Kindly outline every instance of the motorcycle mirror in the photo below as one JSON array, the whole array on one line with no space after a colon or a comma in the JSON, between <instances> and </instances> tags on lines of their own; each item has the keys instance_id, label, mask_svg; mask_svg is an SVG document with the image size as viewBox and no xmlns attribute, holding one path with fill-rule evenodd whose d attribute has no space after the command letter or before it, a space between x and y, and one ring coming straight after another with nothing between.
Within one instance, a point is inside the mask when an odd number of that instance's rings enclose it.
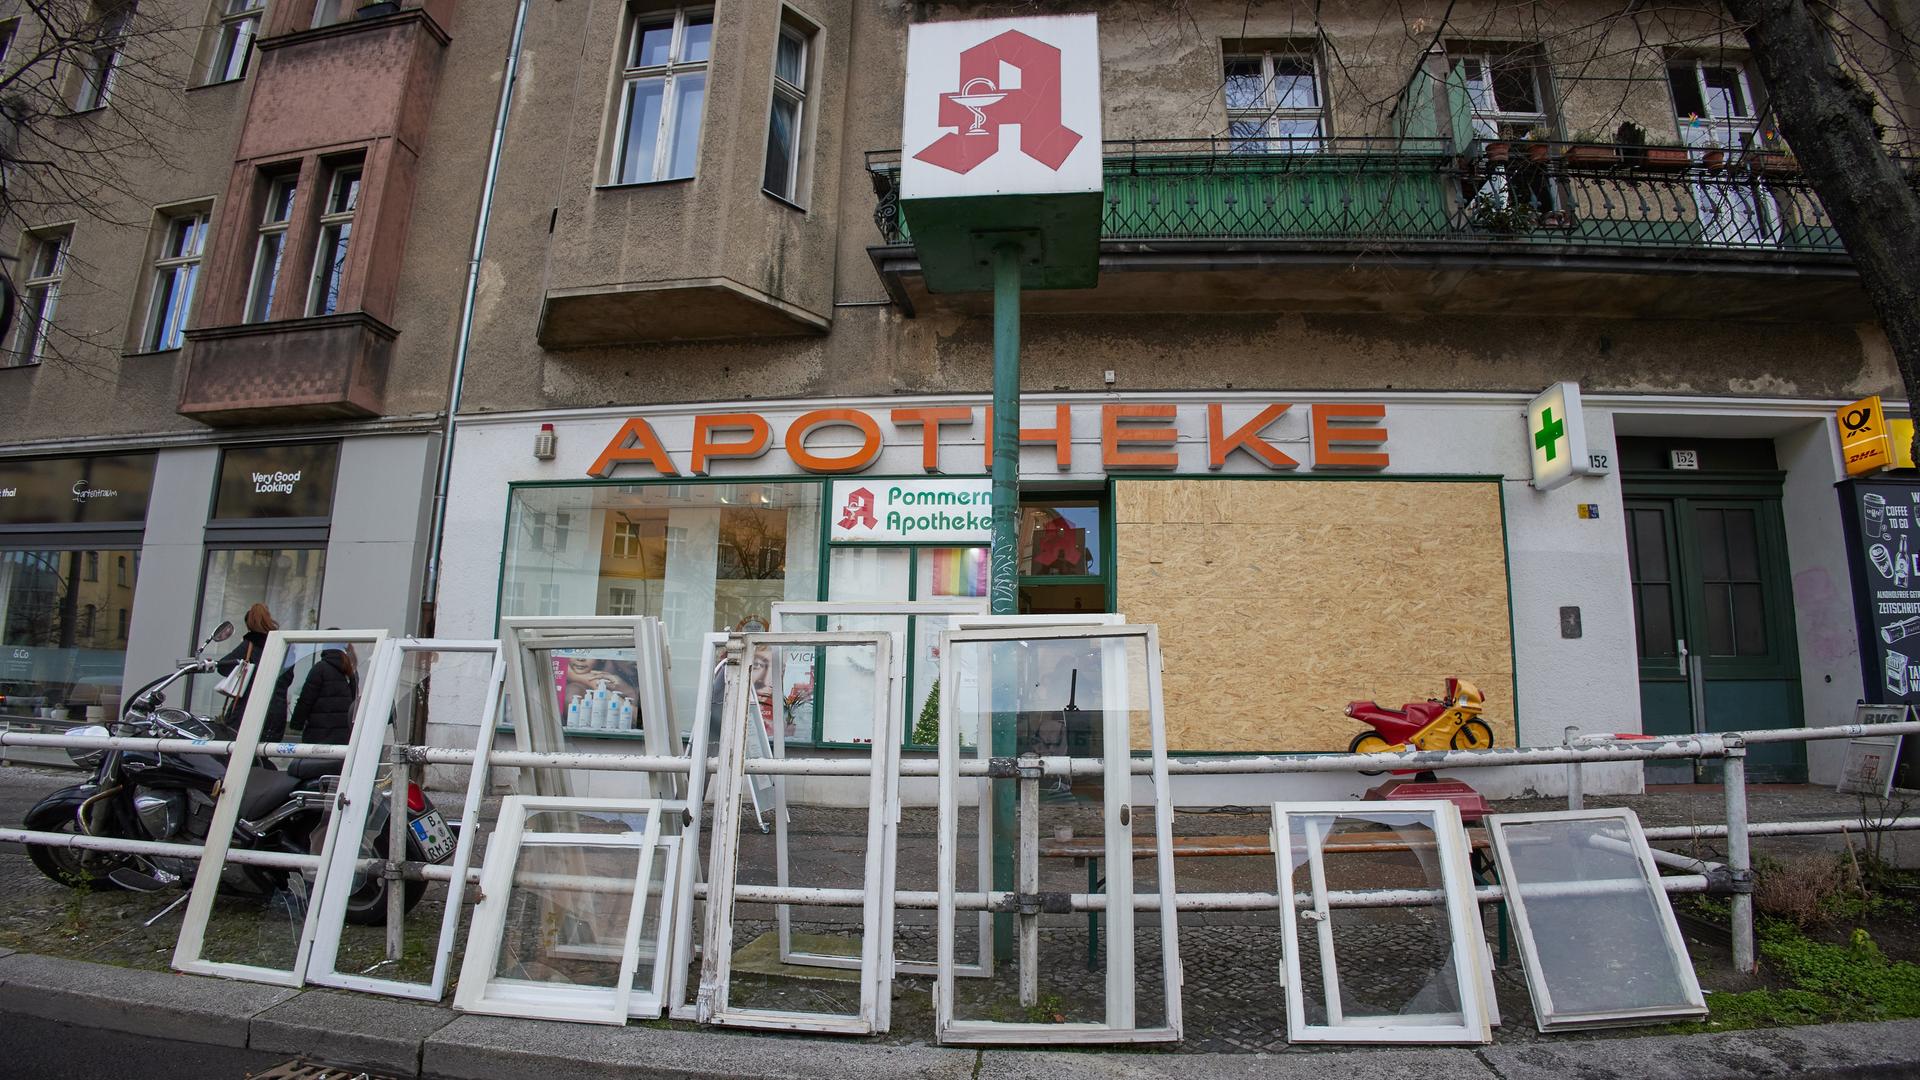
<instances>
[{"instance_id":1,"label":"motorcycle mirror","mask_svg":"<svg viewBox=\"0 0 1920 1080\"><path fill-rule=\"evenodd\" d=\"M222 622L214 631L210 638L210 642L222 642L231 637L234 627L230 619Z\"/></svg>"}]
</instances>

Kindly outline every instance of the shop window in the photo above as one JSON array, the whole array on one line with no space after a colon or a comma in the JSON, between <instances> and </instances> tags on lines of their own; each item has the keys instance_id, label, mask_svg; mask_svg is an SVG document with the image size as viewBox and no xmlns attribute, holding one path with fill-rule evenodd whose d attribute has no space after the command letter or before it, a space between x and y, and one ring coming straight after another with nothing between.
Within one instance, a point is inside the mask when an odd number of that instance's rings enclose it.
<instances>
[{"instance_id":1,"label":"shop window","mask_svg":"<svg viewBox=\"0 0 1920 1080\"><path fill-rule=\"evenodd\" d=\"M130 550L0 550L0 692L10 713L77 720L88 719L85 709L97 707L96 720L118 710L124 664L125 631L112 641L100 634L99 611L113 607L112 586L86 578L81 569L106 554L137 567L138 553Z\"/></svg>"},{"instance_id":2,"label":"shop window","mask_svg":"<svg viewBox=\"0 0 1920 1080\"><path fill-rule=\"evenodd\" d=\"M6 358L8 366L26 366L40 363L45 356L64 274L71 235L70 230L60 229L33 234L28 237L25 277L21 282L19 308L14 340Z\"/></svg>"},{"instance_id":3,"label":"shop window","mask_svg":"<svg viewBox=\"0 0 1920 1080\"><path fill-rule=\"evenodd\" d=\"M0 498L0 525L116 524L138 529L146 518L155 460L153 453L66 458L17 459L0 462L0 488L10 491L9 497Z\"/></svg>"},{"instance_id":4,"label":"shop window","mask_svg":"<svg viewBox=\"0 0 1920 1080\"><path fill-rule=\"evenodd\" d=\"M1023 498L1018 528L1019 612L1029 614L1077 614L1106 612L1108 604L1104 499L1097 495L1041 495Z\"/></svg>"},{"instance_id":5,"label":"shop window","mask_svg":"<svg viewBox=\"0 0 1920 1080\"><path fill-rule=\"evenodd\" d=\"M814 30L783 8L783 20L776 47L763 183L764 190L790 203L800 203L804 172L808 91L812 70Z\"/></svg>"},{"instance_id":6,"label":"shop window","mask_svg":"<svg viewBox=\"0 0 1920 1080\"><path fill-rule=\"evenodd\" d=\"M334 492L339 446L335 441L226 448L222 453L213 513L215 520L240 521L329 518Z\"/></svg>"},{"instance_id":7,"label":"shop window","mask_svg":"<svg viewBox=\"0 0 1920 1080\"><path fill-rule=\"evenodd\" d=\"M693 716L702 680L698 671L703 635L742 626L768 626L774 601L818 599L821 483L808 481L788 483L734 483L523 486L514 488L509 505L500 615L654 615L664 622L672 661L674 705L679 716Z\"/></svg>"},{"instance_id":8,"label":"shop window","mask_svg":"<svg viewBox=\"0 0 1920 1080\"><path fill-rule=\"evenodd\" d=\"M713 15L710 9L679 9L638 12L632 16L624 49L617 133L610 182L621 184L690 178L695 172L713 36Z\"/></svg>"},{"instance_id":9,"label":"shop window","mask_svg":"<svg viewBox=\"0 0 1920 1080\"><path fill-rule=\"evenodd\" d=\"M319 630L319 607L326 565L324 540L299 545L287 540L285 546L220 547L207 551L197 641L205 638L222 620L231 620L236 627L235 645L245 629L245 616L253 604L264 603L281 630ZM195 677L192 695L195 711L218 712L225 703L213 693L219 679Z\"/></svg>"},{"instance_id":10,"label":"shop window","mask_svg":"<svg viewBox=\"0 0 1920 1080\"><path fill-rule=\"evenodd\" d=\"M361 168L355 164L335 168L328 189L327 201L321 209L319 234L306 304L306 315L311 316L331 315L339 309L353 222L361 186Z\"/></svg>"},{"instance_id":11,"label":"shop window","mask_svg":"<svg viewBox=\"0 0 1920 1080\"><path fill-rule=\"evenodd\" d=\"M215 9L219 14L219 22L214 29L215 37L205 81L209 84L242 79L246 73L265 8L264 0L220 0Z\"/></svg>"},{"instance_id":12,"label":"shop window","mask_svg":"<svg viewBox=\"0 0 1920 1080\"><path fill-rule=\"evenodd\" d=\"M162 217L163 235L158 255L153 265L148 317L141 344L143 351L165 351L179 348L189 319L191 306L195 296L209 219L208 210L197 209Z\"/></svg>"},{"instance_id":13,"label":"shop window","mask_svg":"<svg viewBox=\"0 0 1920 1080\"><path fill-rule=\"evenodd\" d=\"M114 87L129 26L135 13L133 3L116 3L95 7L89 25L78 33L90 40L90 44L79 54L72 82L71 107L77 113L107 107Z\"/></svg>"},{"instance_id":14,"label":"shop window","mask_svg":"<svg viewBox=\"0 0 1920 1080\"><path fill-rule=\"evenodd\" d=\"M1260 49L1248 42L1228 42L1224 59L1224 93L1233 152L1310 152L1320 150L1327 131L1324 96L1314 47L1308 43L1284 43Z\"/></svg>"},{"instance_id":15,"label":"shop window","mask_svg":"<svg viewBox=\"0 0 1920 1080\"><path fill-rule=\"evenodd\" d=\"M298 189L297 176L286 175L272 178L267 183L267 195L262 209L246 308L246 322L266 321L272 314L275 296L279 290L283 262Z\"/></svg>"}]
</instances>

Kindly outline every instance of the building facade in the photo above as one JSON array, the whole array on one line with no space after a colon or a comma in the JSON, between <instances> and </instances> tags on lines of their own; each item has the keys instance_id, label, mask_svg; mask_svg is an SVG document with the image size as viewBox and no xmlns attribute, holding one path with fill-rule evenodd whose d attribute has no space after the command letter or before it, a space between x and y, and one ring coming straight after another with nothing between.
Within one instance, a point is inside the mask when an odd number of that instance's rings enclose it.
<instances>
[{"instance_id":1,"label":"building facade","mask_svg":"<svg viewBox=\"0 0 1920 1080\"><path fill-rule=\"evenodd\" d=\"M21 304L0 365L0 692L14 717L77 721L111 714L126 690L168 671L212 627L264 602L284 629L369 625L417 629L460 304L512 13L481 4L376 5L146 0L136 5L0 7L7 93L36 104L7 152L26 158L34 141L69 147L54 170L12 169L4 243ZM196 706L214 707L212 679L192 690ZM435 155L434 147L471 144L481 152Z\"/></svg>"},{"instance_id":2,"label":"building facade","mask_svg":"<svg viewBox=\"0 0 1920 1080\"><path fill-rule=\"evenodd\" d=\"M1104 179L1098 285L1023 296L1020 606L1034 613L1112 612L1162 628L1170 745L1178 753L1344 749L1362 726L1341 714L1347 700L1421 701L1456 676L1479 685L1499 744L1558 744L1570 724L1594 734L1837 723L1885 686L1867 678L1842 509L1835 407L1868 394L1904 395L1857 278L1818 201L1769 126L1766 89L1721 22L1664 15L1657 34L1620 5L1454 5L1447 20L1222 2L1099 5ZM676 712L698 715L704 634L770 625L780 602L984 600L984 537L952 496L987 471L993 319L985 294L931 290L898 185L907 37L913 22L1076 12L1089 4L592 0L415 8L322 27L268 6L251 71L239 86L188 92L187 103L227 96L217 169L143 201L212 203L203 292L178 354L116 356L118 409L103 417L77 376L0 371L30 386L4 399L9 455L41 461L90 451L157 454L140 543L142 580L171 567L130 627L175 626L127 658L129 679L182 645L226 526L210 502L230 454L339 442L316 624L414 628L432 540L436 465L449 457L434 632L491 637L505 615L660 615L670 636ZM1535 487L1528 401L1563 380L1581 387L1588 467L1564 487ZM339 310L314 315L312 278L261 301L258 252L282 244L295 266L344 244ZM863 739L794 693L779 706L788 740L832 748ZM1838 750L1754 750L1756 776L1832 781ZM137 229L121 237L127 277L97 308L103 326L143 303ZM908 648L908 730L935 699L932 633ZM1489 795L1560 788L1558 768L1491 781ZM365 196L344 241L339 177L357 167ZM1642 769L1593 769L1595 789L1632 789ZM1214 786L1181 801L1258 802L1259 792ZM884 539L840 524L892 506ZM617 753L635 733L598 731L578 742ZM1890 129L1914 129L1896 93L1879 102ZM235 476L302 470L239 457Z\"/></svg>"}]
</instances>

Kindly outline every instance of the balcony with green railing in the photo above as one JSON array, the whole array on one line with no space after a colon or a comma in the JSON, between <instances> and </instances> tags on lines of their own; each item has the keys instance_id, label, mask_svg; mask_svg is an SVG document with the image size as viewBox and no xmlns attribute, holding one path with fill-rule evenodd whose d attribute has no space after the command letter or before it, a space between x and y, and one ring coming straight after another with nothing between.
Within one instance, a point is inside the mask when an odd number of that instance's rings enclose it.
<instances>
[{"instance_id":1,"label":"balcony with green railing","mask_svg":"<svg viewBox=\"0 0 1920 1080\"><path fill-rule=\"evenodd\" d=\"M1607 253L1667 260L1737 260L1744 263L1845 263L1845 252L1819 200L1791 158L1777 153L1539 142L1477 143L1457 154L1449 140L1406 138L1108 141L1104 149L1103 248L1122 252L1141 245L1232 246L1237 250L1391 253L1452 250L1490 259ZM878 201L874 217L885 248L912 246L911 225L900 211L898 152L873 152L866 158Z\"/></svg>"}]
</instances>

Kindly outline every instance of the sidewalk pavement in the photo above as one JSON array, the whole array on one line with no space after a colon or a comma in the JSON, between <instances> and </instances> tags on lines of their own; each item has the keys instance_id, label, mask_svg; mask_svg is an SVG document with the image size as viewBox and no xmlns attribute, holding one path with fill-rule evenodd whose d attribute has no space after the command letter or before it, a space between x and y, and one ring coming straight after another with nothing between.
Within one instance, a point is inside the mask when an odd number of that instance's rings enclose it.
<instances>
[{"instance_id":1,"label":"sidewalk pavement","mask_svg":"<svg viewBox=\"0 0 1920 1080\"><path fill-rule=\"evenodd\" d=\"M612 1027L461 1015L446 1007L326 990L296 990L235 981L129 969L0 950L0 1013L194 1044L245 1048L426 1080L511 1080L703 1077L730 1080L913 1077L959 1080L1289 1080L1337 1076L1345 1080L1608 1080L1649 1077L1697 1080L1770 1076L1920 1078L1920 1021L1835 1025L1690 1035L1565 1035L1517 1045L1475 1048L1301 1049L1279 1054L1170 1055L1147 1051L1063 1052L970 1049L682 1029L646 1024Z\"/></svg>"}]
</instances>

